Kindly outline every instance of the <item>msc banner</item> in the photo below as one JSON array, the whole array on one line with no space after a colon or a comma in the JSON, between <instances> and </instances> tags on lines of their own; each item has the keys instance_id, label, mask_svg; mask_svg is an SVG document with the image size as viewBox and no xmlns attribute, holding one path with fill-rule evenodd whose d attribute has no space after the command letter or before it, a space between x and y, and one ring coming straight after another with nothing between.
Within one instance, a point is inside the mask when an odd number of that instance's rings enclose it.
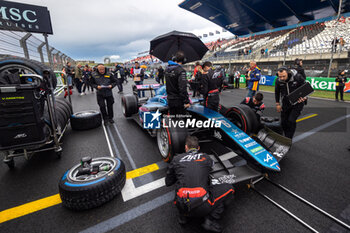
<instances>
[{"instance_id":1,"label":"msc banner","mask_svg":"<svg viewBox=\"0 0 350 233\"><path fill-rule=\"evenodd\" d=\"M5 30L10 30L31 32L53 34L51 23L50 15L47 7L44 7L13 2L4 1L0 1L0 29Z\"/></svg>"}]
</instances>

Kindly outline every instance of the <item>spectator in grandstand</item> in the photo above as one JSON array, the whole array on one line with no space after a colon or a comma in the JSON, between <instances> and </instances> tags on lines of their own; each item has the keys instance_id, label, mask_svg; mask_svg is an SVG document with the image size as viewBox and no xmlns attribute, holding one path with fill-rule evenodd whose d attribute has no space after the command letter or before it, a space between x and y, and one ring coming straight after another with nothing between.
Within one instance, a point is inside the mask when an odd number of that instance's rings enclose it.
<instances>
[{"instance_id":1,"label":"spectator in grandstand","mask_svg":"<svg viewBox=\"0 0 350 233\"><path fill-rule=\"evenodd\" d=\"M265 53L264 47L263 49L262 47L260 53L261 51L261 56L262 58Z\"/></svg>"},{"instance_id":2,"label":"spectator in grandstand","mask_svg":"<svg viewBox=\"0 0 350 233\"><path fill-rule=\"evenodd\" d=\"M265 51L265 57L268 57L268 48L266 48Z\"/></svg>"},{"instance_id":3,"label":"spectator in grandstand","mask_svg":"<svg viewBox=\"0 0 350 233\"><path fill-rule=\"evenodd\" d=\"M159 83L162 83L164 86L164 70L162 66L159 66L158 71L158 75Z\"/></svg>"},{"instance_id":4,"label":"spectator in grandstand","mask_svg":"<svg viewBox=\"0 0 350 233\"><path fill-rule=\"evenodd\" d=\"M345 41L342 36L341 38L340 36L339 43L339 52L340 54L345 45Z\"/></svg>"},{"instance_id":5,"label":"spectator in grandstand","mask_svg":"<svg viewBox=\"0 0 350 233\"><path fill-rule=\"evenodd\" d=\"M332 47L332 52L334 52L335 53L337 49L337 46L339 42L339 40L336 36L332 41L331 43Z\"/></svg>"},{"instance_id":6,"label":"spectator in grandstand","mask_svg":"<svg viewBox=\"0 0 350 233\"><path fill-rule=\"evenodd\" d=\"M122 75L122 70L123 70L121 66L120 65L116 63L115 65L115 69L111 72L117 82L117 86L119 91L117 92L119 93L123 93L123 84L122 86L124 79L124 77Z\"/></svg>"},{"instance_id":7,"label":"spectator in grandstand","mask_svg":"<svg viewBox=\"0 0 350 233\"><path fill-rule=\"evenodd\" d=\"M303 80L306 80L306 76L303 66L303 60L298 58L296 60L295 58L294 64L294 68L297 72L299 74L305 79Z\"/></svg>"},{"instance_id":8,"label":"spectator in grandstand","mask_svg":"<svg viewBox=\"0 0 350 233\"><path fill-rule=\"evenodd\" d=\"M78 64L75 69L75 80L74 78L75 84L79 94L81 95L85 95L86 94L82 92L82 88L83 80L82 73L81 64Z\"/></svg>"},{"instance_id":9,"label":"spectator in grandstand","mask_svg":"<svg viewBox=\"0 0 350 233\"><path fill-rule=\"evenodd\" d=\"M82 92L85 93L87 87L87 90L90 90L90 87L92 92L93 92L93 88L91 84L91 70L90 70L88 65L87 64L84 68L82 73L83 77L83 83Z\"/></svg>"},{"instance_id":10,"label":"spectator in grandstand","mask_svg":"<svg viewBox=\"0 0 350 233\"><path fill-rule=\"evenodd\" d=\"M259 92L257 94L251 98L252 97L247 97L240 103L249 106L255 113L258 119L258 122L260 122L260 117L262 116L263 112L265 109L265 105L263 102L263 94Z\"/></svg>"},{"instance_id":11,"label":"spectator in grandstand","mask_svg":"<svg viewBox=\"0 0 350 233\"><path fill-rule=\"evenodd\" d=\"M69 85L71 86L72 85L72 81L74 76L73 66L72 68L70 61L69 63L68 61L65 67L65 72L67 76L67 80Z\"/></svg>"},{"instance_id":12,"label":"spectator in grandstand","mask_svg":"<svg viewBox=\"0 0 350 233\"><path fill-rule=\"evenodd\" d=\"M113 88L117 85L117 82L112 74L108 73L106 68L103 64L99 64L97 67L96 71L92 73L91 83L94 88L97 89L97 102L100 108L100 111L104 120L104 123L106 126L108 122L112 124L114 123L113 116L114 118L113 109L114 99L112 89Z\"/></svg>"},{"instance_id":13,"label":"spectator in grandstand","mask_svg":"<svg viewBox=\"0 0 350 233\"><path fill-rule=\"evenodd\" d=\"M182 51L178 51L175 55L172 61L169 61L165 72L166 84L167 96L169 111L170 115L179 115L177 114L184 115L185 113L185 109L190 107L190 103L187 91L187 81L186 72L182 66L186 60L184 53Z\"/></svg>"},{"instance_id":14,"label":"spectator in grandstand","mask_svg":"<svg viewBox=\"0 0 350 233\"><path fill-rule=\"evenodd\" d=\"M140 68L140 64L137 62L135 62L135 66L132 70L131 76L132 74L135 85L142 85L143 83L144 78L145 74L144 73L144 69ZM141 97L145 97L145 92L143 91L138 91L138 96Z\"/></svg>"},{"instance_id":15,"label":"spectator in grandstand","mask_svg":"<svg viewBox=\"0 0 350 233\"><path fill-rule=\"evenodd\" d=\"M285 136L291 139L293 138L296 128L296 121L298 117L299 117L304 106L304 102L308 99L306 98L299 98L298 103L294 105L291 104L287 97L288 94L294 91L305 83L304 78L300 74L291 72L287 67L280 67L277 73L277 77L275 84L275 92L276 110L281 113L281 122L283 131ZM282 105L281 107L280 99L282 99Z\"/></svg>"},{"instance_id":16,"label":"spectator in grandstand","mask_svg":"<svg viewBox=\"0 0 350 233\"><path fill-rule=\"evenodd\" d=\"M234 74L235 88L238 88L239 90L240 79L240 75L241 75L238 69L237 69Z\"/></svg>"},{"instance_id":17,"label":"spectator in grandstand","mask_svg":"<svg viewBox=\"0 0 350 233\"><path fill-rule=\"evenodd\" d=\"M345 84L347 81L347 79L345 75L345 71L344 70L340 70L337 77L335 81L336 81L336 90L335 97L337 102L338 100L338 93L340 93L340 97L341 101L344 101L343 96Z\"/></svg>"},{"instance_id":18,"label":"spectator in grandstand","mask_svg":"<svg viewBox=\"0 0 350 233\"><path fill-rule=\"evenodd\" d=\"M259 83L261 76L261 71L259 67L258 68L256 62L252 60L250 63L250 68L248 72L248 78L247 76L248 83L248 87L247 85L248 90L247 97L253 97L259 89Z\"/></svg>"},{"instance_id":19,"label":"spectator in grandstand","mask_svg":"<svg viewBox=\"0 0 350 233\"><path fill-rule=\"evenodd\" d=\"M206 107L215 111L219 111L219 105L220 99L219 95L222 90L224 77L221 68L216 69L213 73L212 66L211 62L206 61L203 65L202 84L202 92Z\"/></svg>"}]
</instances>

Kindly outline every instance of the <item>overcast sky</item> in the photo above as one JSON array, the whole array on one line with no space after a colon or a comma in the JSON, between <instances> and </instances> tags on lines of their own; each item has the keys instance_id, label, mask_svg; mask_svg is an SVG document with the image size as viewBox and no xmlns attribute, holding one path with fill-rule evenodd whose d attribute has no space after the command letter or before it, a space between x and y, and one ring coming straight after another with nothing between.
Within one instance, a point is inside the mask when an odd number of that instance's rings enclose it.
<instances>
[{"instance_id":1,"label":"overcast sky","mask_svg":"<svg viewBox=\"0 0 350 233\"><path fill-rule=\"evenodd\" d=\"M49 43L76 60L86 59L101 62L105 56L112 56L112 61L125 61L134 58L138 53L149 50L149 41L157 36L174 30L192 32L199 35L217 30L221 32L220 37L229 37L233 36L229 32L223 33L220 27L201 17L182 9L177 5L183 1L181 0L77 0L15 0L18 2L39 5L48 7L51 15L52 25L54 34L49 36ZM207 40L213 40L218 38L218 37L211 36Z\"/></svg>"}]
</instances>

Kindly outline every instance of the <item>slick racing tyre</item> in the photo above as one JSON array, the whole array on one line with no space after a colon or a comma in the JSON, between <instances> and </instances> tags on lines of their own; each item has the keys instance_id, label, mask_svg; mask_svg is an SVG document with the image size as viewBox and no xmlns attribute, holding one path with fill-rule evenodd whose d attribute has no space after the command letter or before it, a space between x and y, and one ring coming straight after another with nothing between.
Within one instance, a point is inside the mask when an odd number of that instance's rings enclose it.
<instances>
[{"instance_id":1,"label":"slick racing tyre","mask_svg":"<svg viewBox=\"0 0 350 233\"><path fill-rule=\"evenodd\" d=\"M0 60L0 76L3 76L9 74L36 74L40 75L44 78L44 82L46 86L45 88L49 88L49 84L51 80L53 88L54 89L55 89L57 85L57 79L53 71L47 66L37 61L18 57L12 56L6 56L1 59ZM1 80L0 79L0 83L3 81L5 82L5 80Z\"/></svg>"},{"instance_id":2,"label":"slick racing tyre","mask_svg":"<svg viewBox=\"0 0 350 233\"><path fill-rule=\"evenodd\" d=\"M97 111L93 110L89 110L87 111L82 111L71 115L70 120L71 126L73 130L87 130L99 127L102 123L102 119L101 114Z\"/></svg>"},{"instance_id":3,"label":"slick racing tyre","mask_svg":"<svg viewBox=\"0 0 350 233\"><path fill-rule=\"evenodd\" d=\"M92 173L86 166L86 162L83 161L72 168L65 173L60 180L59 185L59 192L63 206L73 210L85 210L99 206L111 200L119 193L120 193L125 184L126 178L125 164L119 159L111 157L101 157L99 158L89 159L88 165L92 167Z\"/></svg>"},{"instance_id":4,"label":"slick racing tyre","mask_svg":"<svg viewBox=\"0 0 350 233\"><path fill-rule=\"evenodd\" d=\"M126 96L122 96L122 102L121 100L122 106L122 110L125 117L129 117L138 112L138 100L136 96L134 95L124 95Z\"/></svg>"},{"instance_id":5,"label":"slick racing tyre","mask_svg":"<svg viewBox=\"0 0 350 233\"><path fill-rule=\"evenodd\" d=\"M259 128L259 123L257 117L253 111L249 106L243 105L239 105L228 109L225 111L224 116L228 119L247 134L249 135L249 134L257 132Z\"/></svg>"},{"instance_id":6,"label":"slick racing tyre","mask_svg":"<svg viewBox=\"0 0 350 233\"><path fill-rule=\"evenodd\" d=\"M164 125L159 129L157 131L157 143L159 151L164 162L166 162L170 163L174 155L178 153L183 153L185 149L185 143L188 132L186 128L176 128L164 127ZM167 124L167 120L165 118L164 123Z\"/></svg>"}]
</instances>

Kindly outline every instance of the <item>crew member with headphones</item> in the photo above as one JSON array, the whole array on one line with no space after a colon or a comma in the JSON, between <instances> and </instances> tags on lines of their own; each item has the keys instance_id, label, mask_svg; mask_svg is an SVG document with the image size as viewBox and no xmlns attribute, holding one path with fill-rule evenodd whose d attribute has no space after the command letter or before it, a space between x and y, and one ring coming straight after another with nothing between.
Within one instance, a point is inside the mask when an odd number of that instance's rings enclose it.
<instances>
[{"instance_id":1,"label":"crew member with headphones","mask_svg":"<svg viewBox=\"0 0 350 233\"><path fill-rule=\"evenodd\" d=\"M304 78L298 73L294 74L286 67L280 67L276 75L277 77L275 84L275 94L276 106L277 112L281 112L281 118L282 128L286 137L292 139L296 129L296 121L300 114L304 106L304 102L305 102L307 98L299 98L298 103L294 105L291 104L287 96L299 87L303 85L305 82ZM282 98L282 105L281 107L280 100Z\"/></svg>"},{"instance_id":2,"label":"crew member with headphones","mask_svg":"<svg viewBox=\"0 0 350 233\"><path fill-rule=\"evenodd\" d=\"M168 66L165 72L166 84L167 98L169 110L170 115L185 115L185 109L189 107L190 103L188 94L187 89L187 83L186 72L182 66L182 64L186 63L186 59L184 54L182 51L178 51L172 59L173 60L168 62Z\"/></svg>"}]
</instances>

